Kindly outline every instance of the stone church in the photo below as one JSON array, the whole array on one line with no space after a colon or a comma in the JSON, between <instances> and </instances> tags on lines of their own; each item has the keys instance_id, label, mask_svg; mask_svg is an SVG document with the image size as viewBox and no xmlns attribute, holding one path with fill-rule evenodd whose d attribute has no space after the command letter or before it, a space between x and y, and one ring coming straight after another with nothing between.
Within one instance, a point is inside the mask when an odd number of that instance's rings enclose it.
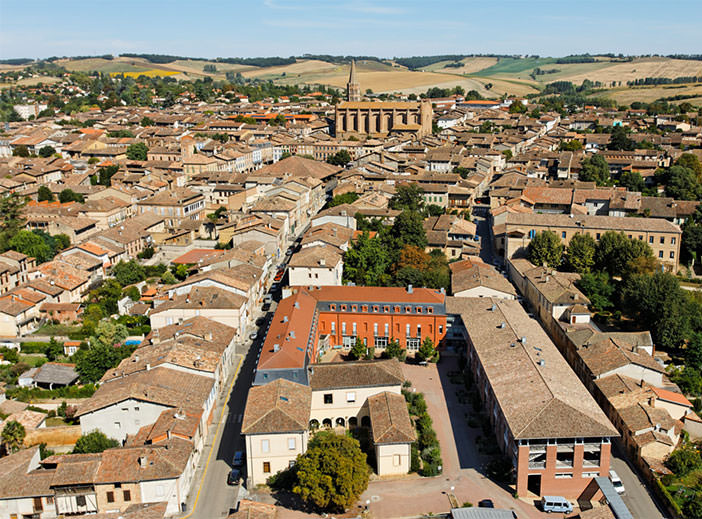
<instances>
[{"instance_id":1,"label":"stone church","mask_svg":"<svg viewBox=\"0 0 702 519\"><path fill-rule=\"evenodd\" d=\"M419 138L431 134L433 112L431 104L427 99L419 102L384 102L362 101L360 85L356 77L356 70L355 61L352 61L347 86L347 101L336 105L335 124L336 137L344 139L353 136L385 137L391 133L411 134Z\"/></svg>"}]
</instances>

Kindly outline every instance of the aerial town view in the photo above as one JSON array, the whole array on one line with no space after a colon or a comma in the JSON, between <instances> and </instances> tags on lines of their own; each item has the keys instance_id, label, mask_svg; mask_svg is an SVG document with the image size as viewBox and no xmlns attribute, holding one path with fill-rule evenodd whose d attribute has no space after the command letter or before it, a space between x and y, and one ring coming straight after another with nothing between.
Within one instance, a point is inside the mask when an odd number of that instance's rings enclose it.
<instances>
[{"instance_id":1,"label":"aerial town view","mask_svg":"<svg viewBox=\"0 0 702 519\"><path fill-rule=\"evenodd\" d=\"M0 0L0 519L343 519L538 519L702 519L702 4L697 0L482 2L395 0L333 0L60 2Z\"/></svg>"}]
</instances>

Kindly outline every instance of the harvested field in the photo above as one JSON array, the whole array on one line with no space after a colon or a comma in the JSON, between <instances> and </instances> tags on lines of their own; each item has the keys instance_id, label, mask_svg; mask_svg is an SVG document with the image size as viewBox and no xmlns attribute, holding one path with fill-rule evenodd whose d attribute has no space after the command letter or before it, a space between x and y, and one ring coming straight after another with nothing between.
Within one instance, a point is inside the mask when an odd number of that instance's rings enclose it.
<instances>
[{"instance_id":1,"label":"harvested field","mask_svg":"<svg viewBox=\"0 0 702 519\"><path fill-rule=\"evenodd\" d=\"M641 87L631 88L625 87L608 90L595 95L602 96L610 98L622 104L630 104L637 101L642 102L652 102L660 98L671 97L679 95L693 95L702 96L702 84L694 85L671 85L647 87ZM692 99L685 99L677 102L678 104L687 101L695 104ZM679 88L670 88L674 86Z\"/></svg>"},{"instance_id":2,"label":"harvested field","mask_svg":"<svg viewBox=\"0 0 702 519\"><path fill-rule=\"evenodd\" d=\"M684 76L702 76L702 61L686 60L679 60L664 58L642 58L631 62L619 63L611 63L607 66L591 72L584 72L564 75L561 79L580 84L585 79L607 83L620 80L623 84L627 81L649 77L663 77L674 78Z\"/></svg>"},{"instance_id":3,"label":"harvested field","mask_svg":"<svg viewBox=\"0 0 702 519\"><path fill-rule=\"evenodd\" d=\"M454 74L468 74L475 73L492 66L497 63L497 58L485 57L470 57L462 59L463 66L459 67L446 67L446 64L452 62L441 62L441 66L435 69L434 71Z\"/></svg>"}]
</instances>

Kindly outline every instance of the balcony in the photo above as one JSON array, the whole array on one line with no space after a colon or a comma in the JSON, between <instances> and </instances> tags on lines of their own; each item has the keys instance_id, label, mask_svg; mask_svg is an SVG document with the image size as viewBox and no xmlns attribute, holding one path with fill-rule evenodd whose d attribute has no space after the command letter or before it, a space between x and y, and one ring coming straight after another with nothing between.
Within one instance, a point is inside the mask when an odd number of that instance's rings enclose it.
<instances>
[{"instance_id":1,"label":"balcony","mask_svg":"<svg viewBox=\"0 0 702 519\"><path fill-rule=\"evenodd\" d=\"M542 470L546 468L546 463L545 461L541 462L531 462L530 460L529 465L529 469L532 470Z\"/></svg>"}]
</instances>

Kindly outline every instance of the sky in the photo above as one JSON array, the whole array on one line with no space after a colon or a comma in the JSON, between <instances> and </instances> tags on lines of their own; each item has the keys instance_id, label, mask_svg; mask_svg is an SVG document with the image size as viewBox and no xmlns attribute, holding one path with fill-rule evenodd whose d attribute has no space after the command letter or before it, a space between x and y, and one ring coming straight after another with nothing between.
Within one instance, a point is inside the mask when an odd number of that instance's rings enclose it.
<instances>
[{"instance_id":1,"label":"sky","mask_svg":"<svg viewBox=\"0 0 702 519\"><path fill-rule=\"evenodd\" d=\"M0 0L0 58L65 56L131 53L154 53L196 57L245 57L313 54L395 56L492 53L561 56L580 53L667 54L680 53L693 54L702 53L702 0L692 0L308 0L50 0Z\"/></svg>"}]
</instances>

